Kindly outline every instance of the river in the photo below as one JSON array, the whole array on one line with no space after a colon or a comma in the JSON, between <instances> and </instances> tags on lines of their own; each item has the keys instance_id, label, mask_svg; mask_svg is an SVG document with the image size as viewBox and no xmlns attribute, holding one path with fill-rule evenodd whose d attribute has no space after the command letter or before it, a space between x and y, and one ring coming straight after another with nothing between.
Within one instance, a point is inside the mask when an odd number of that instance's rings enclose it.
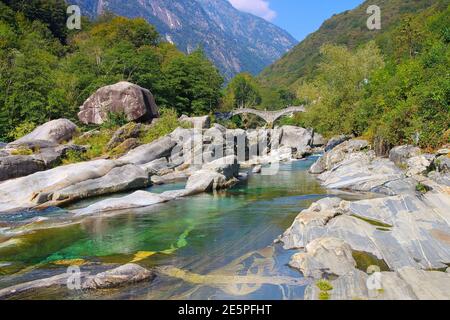
<instances>
[{"instance_id":1,"label":"river","mask_svg":"<svg viewBox=\"0 0 450 320\"><path fill-rule=\"evenodd\" d=\"M28 293L16 298L36 299L264 299L302 299L308 281L302 278L300 273L286 265L294 252L285 250L273 241L290 226L298 213L320 198L331 195L306 171L318 157L311 157L306 160L281 164L278 174L272 176L252 175L248 181L225 191L186 198L145 209L108 216L86 218L81 221L75 220L65 211L57 209L39 213L39 218L33 213L10 216L0 216L0 288L31 280L44 278L66 272L68 265L79 265L82 271L98 272L129 262L135 262L145 267L158 269L157 277L151 282L142 283L119 289L88 293L64 288ZM184 183L152 187L147 190L155 193L184 188ZM81 207L89 202L76 204Z\"/></svg>"}]
</instances>

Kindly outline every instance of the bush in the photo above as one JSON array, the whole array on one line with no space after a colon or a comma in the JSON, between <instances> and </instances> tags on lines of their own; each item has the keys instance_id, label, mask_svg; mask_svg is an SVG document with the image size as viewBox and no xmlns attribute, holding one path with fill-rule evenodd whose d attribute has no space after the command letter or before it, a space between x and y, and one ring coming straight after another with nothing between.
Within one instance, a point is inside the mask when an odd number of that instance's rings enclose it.
<instances>
[{"instance_id":1,"label":"bush","mask_svg":"<svg viewBox=\"0 0 450 320\"><path fill-rule=\"evenodd\" d=\"M317 281L316 285L321 291L325 291L325 292L333 290L333 287L329 281L325 280L321 280Z\"/></svg>"},{"instance_id":2,"label":"bush","mask_svg":"<svg viewBox=\"0 0 450 320\"><path fill-rule=\"evenodd\" d=\"M160 138L173 132L176 128L180 126L185 127L187 126L179 123L178 116L176 111L172 109L165 109L161 110L161 117L154 122L148 130L144 130L141 136L140 140L142 144L147 144L152 142Z\"/></svg>"},{"instance_id":3,"label":"bush","mask_svg":"<svg viewBox=\"0 0 450 320\"><path fill-rule=\"evenodd\" d=\"M25 147L21 147L17 149L16 149L11 152L11 155L20 156L32 155L33 154L33 150L30 149Z\"/></svg>"},{"instance_id":4,"label":"bush","mask_svg":"<svg viewBox=\"0 0 450 320\"><path fill-rule=\"evenodd\" d=\"M88 146L87 151L81 156L72 153L72 160L83 159L80 161L85 161L100 157L106 152L106 146L112 137L114 130L108 129L102 129L94 134L88 136L84 136L79 137L74 140L74 144Z\"/></svg>"},{"instance_id":5,"label":"bush","mask_svg":"<svg viewBox=\"0 0 450 320\"><path fill-rule=\"evenodd\" d=\"M16 140L21 138L32 132L36 127L36 123L29 121L24 121L19 125L12 130L8 135L8 137L12 140Z\"/></svg>"}]
</instances>

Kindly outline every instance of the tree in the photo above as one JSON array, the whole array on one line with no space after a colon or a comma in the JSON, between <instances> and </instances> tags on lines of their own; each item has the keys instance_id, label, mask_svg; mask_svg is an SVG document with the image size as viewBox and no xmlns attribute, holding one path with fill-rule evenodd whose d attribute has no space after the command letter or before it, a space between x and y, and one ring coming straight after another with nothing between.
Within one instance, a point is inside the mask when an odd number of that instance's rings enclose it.
<instances>
[{"instance_id":1,"label":"tree","mask_svg":"<svg viewBox=\"0 0 450 320\"><path fill-rule=\"evenodd\" d=\"M205 56L202 50L198 49L189 55L183 55L176 57L166 64L163 69L164 77L164 81L161 87L161 92L165 94L160 95L158 100L162 106L167 107L175 108L179 114L189 114L193 113L198 115L212 112L219 103L221 96L221 88L223 79L217 69Z\"/></svg>"},{"instance_id":2,"label":"tree","mask_svg":"<svg viewBox=\"0 0 450 320\"><path fill-rule=\"evenodd\" d=\"M226 96L224 100L227 109L242 108L254 107L260 104L262 100L258 83L256 81L253 76L248 73L242 73L235 76L231 81L227 87L226 92Z\"/></svg>"}]
</instances>

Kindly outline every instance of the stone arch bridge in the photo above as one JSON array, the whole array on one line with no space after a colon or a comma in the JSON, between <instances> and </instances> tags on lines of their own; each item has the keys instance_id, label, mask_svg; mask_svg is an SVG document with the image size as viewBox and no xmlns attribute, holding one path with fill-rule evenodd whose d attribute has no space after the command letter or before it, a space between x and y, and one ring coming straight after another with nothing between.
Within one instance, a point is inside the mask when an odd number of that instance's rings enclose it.
<instances>
[{"instance_id":1,"label":"stone arch bridge","mask_svg":"<svg viewBox=\"0 0 450 320\"><path fill-rule=\"evenodd\" d=\"M275 122L275 121L284 116L295 113L302 112L306 112L305 106L293 106L281 110L273 111L269 111L259 110L248 108L240 108L234 110L228 114L229 118L236 115L247 114L252 114L257 116L265 120L267 124L272 128Z\"/></svg>"}]
</instances>

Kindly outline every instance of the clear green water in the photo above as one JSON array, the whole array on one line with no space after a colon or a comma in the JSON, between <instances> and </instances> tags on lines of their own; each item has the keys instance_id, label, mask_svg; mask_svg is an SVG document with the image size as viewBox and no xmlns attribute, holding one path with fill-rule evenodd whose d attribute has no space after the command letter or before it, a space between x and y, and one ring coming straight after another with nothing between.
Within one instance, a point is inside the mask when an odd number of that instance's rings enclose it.
<instances>
[{"instance_id":1,"label":"clear green water","mask_svg":"<svg viewBox=\"0 0 450 320\"><path fill-rule=\"evenodd\" d=\"M160 274L153 282L143 283L122 289L91 293L63 290L32 293L20 298L57 298L76 299L80 298L151 299L302 299L305 281L298 272L289 268L286 263L294 252L285 251L272 242L290 226L299 212L315 201L327 195L325 191L307 170L316 158L306 160L283 164L278 174L273 176L254 175L246 182L224 192L196 196L145 209L108 217L97 217L75 222L67 212L59 210L43 213L49 220L22 227L24 234L12 236L10 232L17 229L17 217L0 218L0 260L0 288L65 272L66 268L61 260L80 261L82 271L96 272L129 262L134 261L148 268L169 266L190 272L193 276L185 279L168 274ZM230 276L247 276L260 277L252 284L232 283L220 280ZM148 190L156 193L181 188L183 183L154 188ZM34 218L27 215L24 219Z\"/></svg>"}]
</instances>

